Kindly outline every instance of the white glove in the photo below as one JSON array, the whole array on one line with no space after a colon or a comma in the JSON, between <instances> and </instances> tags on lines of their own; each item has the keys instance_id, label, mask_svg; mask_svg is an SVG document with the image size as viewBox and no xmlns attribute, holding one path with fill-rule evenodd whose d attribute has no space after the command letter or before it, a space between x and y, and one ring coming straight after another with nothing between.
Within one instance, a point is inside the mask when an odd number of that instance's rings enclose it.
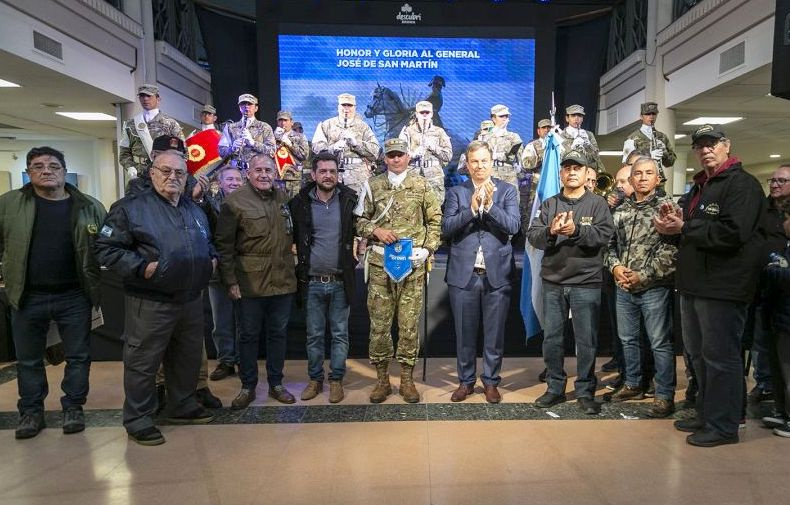
<instances>
[{"instance_id":1,"label":"white glove","mask_svg":"<svg viewBox=\"0 0 790 505\"><path fill-rule=\"evenodd\" d=\"M666 146L663 141L659 140L660 139L655 139L655 143L656 149L660 149L663 151L666 147Z\"/></svg>"},{"instance_id":2,"label":"white glove","mask_svg":"<svg viewBox=\"0 0 790 505\"><path fill-rule=\"evenodd\" d=\"M287 135L283 135L280 139L280 140L283 144L288 146L292 146L292 142L288 136Z\"/></svg>"},{"instance_id":3,"label":"white glove","mask_svg":"<svg viewBox=\"0 0 790 505\"><path fill-rule=\"evenodd\" d=\"M345 140L341 139L330 146L330 150L337 152L345 150L347 146Z\"/></svg>"},{"instance_id":4,"label":"white glove","mask_svg":"<svg viewBox=\"0 0 790 505\"><path fill-rule=\"evenodd\" d=\"M254 144L254 141L250 132L248 132L250 131L245 129L244 132L243 137L247 144L252 145Z\"/></svg>"},{"instance_id":5,"label":"white glove","mask_svg":"<svg viewBox=\"0 0 790 505\"><path fill-rule=\"evenodd\" d=\"M133 166L127 169L127 175L128 173L130 179L133 179L137 177L138 173L137 169Z\"/></svg>"},{"instance_id":6,"label":"white glove","mask_svg":"<svg viewBox=\"0 0 790 505\"><path fill-rule=\"evenodd\" d=\"M358 144L356 138L353 137L350 133L346 132L344 135L345 140L348 146L352 147L356 147Z\"/></svg>"},{"instance_id":7,"label":"white glove","mask_svg":"<svg viewBox=\"0 0 790 505\"><path fill-rule=\"evenodd\" d=\"M659 149L654 149L650 151L651 158L659 163L663 156L663 149L657 148Z\"/></svg>"},{"instance_id":8,"label":"white glove","mask_svg":"<svg viewBox=\"0 0 790 505\"><path fill-rule=\"evenodd\" d=\"M574 139L571 145L571 149L582 146L585 144L585 140L580 136Z\"/></svg>"},{"instance_id":9,"label":"white glove","mask_svg":"<svg viewBox=\"0 0 790 505\"><path fill-rule=\"evenodd\" d=\"M247 139L239 137L241 138L236 138L233 142L233 148L236 149L241 149L245 144L246 140Z\"/></svg>"},{"instance_id":10,"label":"white glove","mask_svg":"<svg viewBox=\"0 0 790 505\"><path fill-rule=\"evenodd\" d=\"M424 248L416 248L412 250L412 254L409 259L413 262L417 262L421 263L425 261L430 255L429 250Z\"/></svg>"},{"instance_id":11,"label":"white glove","mask_svg":"<svg viewBox=\"0 0 790 505\"><path fill-rule=\"evenodd\" d=\"M273 131L274 135L277 140L280 140L283 135L285 132L284 128L278 127Z\"/></svg>"}]
</instances>

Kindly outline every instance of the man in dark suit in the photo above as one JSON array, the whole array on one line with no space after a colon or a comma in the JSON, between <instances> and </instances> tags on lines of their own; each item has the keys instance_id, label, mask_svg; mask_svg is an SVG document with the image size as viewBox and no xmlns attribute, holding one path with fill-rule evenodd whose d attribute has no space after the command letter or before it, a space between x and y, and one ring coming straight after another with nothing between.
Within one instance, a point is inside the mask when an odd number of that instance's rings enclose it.
<instances>
[{"instance_id":1,"label":"man in dark suit","mask_svg":"<svg viewBox=\"0 0 790 505\"><path fill-rule=\"evenodd\" d=\"M457 347L457 368L460 385L450 399L455 402L462 401L473 392L476 379L476 354L479 323L482 315L484 344L484 364L482 378L486 400L491 403L501 402L501 396L497 389L504 348L504 329L510 301L513 260L510 237L518 231L520 223L518 197L515 187L500 180L491 178L493 164L491 147L486 142L474 141L466 149L467 166L471 179L449 190L445 200L445 209L442 221L442 234L451 242L446 276L452 311L454 316Z\"/></svg>"}]
</instances>

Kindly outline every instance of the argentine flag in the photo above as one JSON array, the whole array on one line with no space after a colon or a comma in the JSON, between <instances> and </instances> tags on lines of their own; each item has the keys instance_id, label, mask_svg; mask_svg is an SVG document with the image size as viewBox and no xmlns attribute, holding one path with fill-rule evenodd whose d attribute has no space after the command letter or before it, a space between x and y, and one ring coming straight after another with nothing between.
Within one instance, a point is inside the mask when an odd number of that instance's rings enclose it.
<instances>
[{"instance_id":1,"label":"argentine flag","mask_svg":"<svg viewBox=\"0 0 790 505\"><path fill-rule=\"evenodd\" d=\"M527 241L525 247L520 302L520 309L525 327L527 339L531 338L542 331L543 317L542 282L540 273L543 251L534 247ZM560 142L555 132L550 132L546 138L546 145L541 173L529 219L530 226L537 215L542 202L560 192Z\"/></svg>"}]
</instances>

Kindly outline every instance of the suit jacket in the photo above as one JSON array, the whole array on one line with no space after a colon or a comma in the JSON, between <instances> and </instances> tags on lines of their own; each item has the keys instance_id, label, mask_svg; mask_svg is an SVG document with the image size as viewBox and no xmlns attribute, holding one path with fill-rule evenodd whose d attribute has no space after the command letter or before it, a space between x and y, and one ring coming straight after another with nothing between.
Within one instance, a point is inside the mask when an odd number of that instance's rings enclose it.
<instances>
[{"instance_id":1,"label":"suit jacket","mask_svg":"<svg viewBox=\"0 0 790 505\"><path fill-rule=\"evenodd\" d=\"M510 282L514 266L510 237L519 231L520 217L517 193L515 187L498 179L492 178L496 188L493 194L493 204L490 210L481 216L473 214L471 210L471 199L474 192L474 186L471 180L449 189L446 195L444 214L442 220L442 235L451 242L446 275L446 284L465 289L471 279L478 247L482 246L488 281L495 290Z\"/></svg>"}]
</instances>

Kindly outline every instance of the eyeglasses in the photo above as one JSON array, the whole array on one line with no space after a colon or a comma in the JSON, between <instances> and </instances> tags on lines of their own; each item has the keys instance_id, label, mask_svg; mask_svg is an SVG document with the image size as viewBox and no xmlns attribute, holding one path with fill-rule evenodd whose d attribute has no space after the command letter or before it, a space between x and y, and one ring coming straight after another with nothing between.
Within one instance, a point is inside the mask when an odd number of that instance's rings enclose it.
<instances>
[{"instance_id":1,"label":"eyeglasses","mask_svg":"<svg viewBox=\"0 0 790 505\"><path fill-rule=\"evenodd\" d=\"M160 172L167 180L171 175L175 174L177 179L183 178L186 174L188 172L184 169L174 169L170 167L159 167L154 165L153 168Z\"/></svg>"},{"instance_id":2,"label":"eyeglasses","mask_svg":"<svg viewBox=\"0 0 790 505\"><path fill-rule=\"evenodd\" d=\"M28 172L35 173L39 173L47 169L52 172L57 172L63 169L62 165L58 163L50 163L46 165L42 163L37 163L28 167Z\"/></svg>"},{"instance_id":3,"label":"eyeglasses","mask_svg":"<svg viewBox=\"0 0 790 505\"><path fill-rule=\"evenodd\" d=\"M783 186L787 183L790 182L790 179L782 178L770 178L766 180L769 185L774 185Z\"/></svg>"},{"instance_id":4,"label":"eyeglasses","mask_svg":"<svg viewBox=\"0 0 790 505\"><path fill-rule=\"evenodd\" d=\"M724 138L716 139L712 139L702 139L692 144L692 149L700 151L706 148L714 149L717 145L725 140Z\"/></svg>"}]
</instances>

